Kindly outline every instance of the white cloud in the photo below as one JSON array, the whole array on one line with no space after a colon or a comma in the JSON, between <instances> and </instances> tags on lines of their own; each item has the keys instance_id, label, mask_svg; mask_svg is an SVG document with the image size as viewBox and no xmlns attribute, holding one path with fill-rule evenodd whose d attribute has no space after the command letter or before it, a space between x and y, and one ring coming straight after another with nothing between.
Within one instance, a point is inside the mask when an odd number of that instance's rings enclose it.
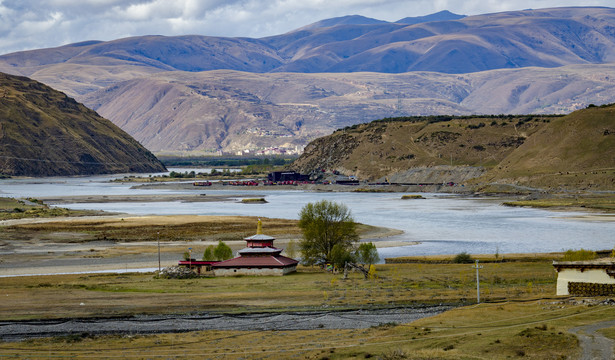
<instances>
[{"instance_id":1,"label":"white cloud","mask_svg":"<svg viewBox=\"0 0 615 360\"><path fill-rule=\"evenodd\" d=\"M58 46L69 43L90 40L110 40L122 37L153 34L170 35L195 34L218 36L262 37L283 33L326 18L356 14L388 21L393 21L410 16L420 16L444 10L467 15L520 9L579 5L577 0L368 0L139 0L38 0L0 0L0 53L29 49ZM612 6L612 0L586 0L582 6Z\"/></svg>"}]
</instances>

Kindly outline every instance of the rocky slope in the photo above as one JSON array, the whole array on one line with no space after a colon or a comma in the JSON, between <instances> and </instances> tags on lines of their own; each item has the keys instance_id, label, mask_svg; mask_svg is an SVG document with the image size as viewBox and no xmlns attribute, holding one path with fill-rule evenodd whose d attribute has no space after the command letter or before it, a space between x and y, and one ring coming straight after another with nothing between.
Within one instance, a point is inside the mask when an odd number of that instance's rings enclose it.
<instances>
[{"instance_id":1,"label":"rocky slope","mask_svg":"<svg viewBox=\"0 0 615 360\"><path fill-rule=\"evenodd\" d=\"M131 137L108 120L102 118L93 111L78 103L73 99L40 83L23 77L0 74L0 174L14 176L57 176L131 172L146 172L165 171L164 166L147 150Z\"/></svg>"}]
</instances>

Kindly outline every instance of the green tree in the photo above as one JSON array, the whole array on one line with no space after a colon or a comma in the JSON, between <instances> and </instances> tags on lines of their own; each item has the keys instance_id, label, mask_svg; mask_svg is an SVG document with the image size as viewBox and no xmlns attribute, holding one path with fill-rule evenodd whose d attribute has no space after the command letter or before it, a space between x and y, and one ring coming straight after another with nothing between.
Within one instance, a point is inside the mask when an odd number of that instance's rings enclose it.
<instances>
[{"instance_id":1,"label":"green tree","mask_svg":"<svg viewBox=\"0 0 615 360\"><path fill-rule=\"evenodd\" d=\"M300 248L302 255L302 260L305 265L312 265L318 263L328 263L333 262L332 251L334 246L338 245L337 254L343 254L343 251L350 252L354 244L359 239L356 230L356 225L353 219L350 211L345 205L332 202L325 200L319 202L306 204L301 210L299 214L299 226L302 230L303 234L303 238L300 244Z\"/></svg>"},{"instance_id":2,"label":"green tree","mask_svg":"<svg viewBox=\"0 0 615 360\"><path fill-rule=\"evenodd\" d=\"M335 268L339 269L343 269L347 262L356 262L351 252L348 248L346 248L340 244L335 244L331 250L330 261L334 266Z\"/></svg>"},{"instance_id":3,"label":"green tree","mask_svg":"<svg viewBox=\"0 0 615 360\"><path fill-rule=\"evenodd\" d=\"M212 261L215 259L214 256L213 251L214 253L214 247L213 245L209 245L205 250L203 256L203 261Z\"/></svg>"},{"instance_id":4,"label":"green tree","mask_svg":"<svg viewBox=\"0 0 615 360\"><path fill-rule=\"evenodd\" d=\"M214 248L213 254L216 260L220 261L229 259L233 257L232 249L222 241L219 241L218 245Z\"/></svg>"},{"instance_id":5,"label":"green tree","mask_svg":"<svg viewBox=\"0 0 615 360\"><path fill-rule=\"evenodd\" d=\"M371 242L367 243L361 243L358 248L356 252L356 257L357 261L365 265L371 265L377 263L380 259L377 250L376 246Z\"/></svg>"}]
</instances>

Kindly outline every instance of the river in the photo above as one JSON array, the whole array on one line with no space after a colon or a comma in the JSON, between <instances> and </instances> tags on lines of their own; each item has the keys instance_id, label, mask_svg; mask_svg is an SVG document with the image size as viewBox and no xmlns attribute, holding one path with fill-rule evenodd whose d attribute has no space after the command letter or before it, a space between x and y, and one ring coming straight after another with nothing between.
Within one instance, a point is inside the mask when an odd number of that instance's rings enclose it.
<instances>
[{"instance_id":1,"label":"river","mask_svg":"<svg viewBox=\"0 0 615 360\"><path fill-rule=\"evenodd\" d=\"M472 198L455 195L423 193L425 199L415 200L401 200L401 193L381 193L319 192L272 190L265 188L219 190L203 189L195 190L131 189L131 184L108 182L119 175L109 176L0 180L0 196L21 197L34 197L72 195L188 194L198 191L211 195L241 195L250 194L266 197L267 204L246 204L239 202L207 202L107 203L63 204L63 207L75 209L92 209L143 215L197 214L202 215L242 215L296 219L300 210L305 204L325 199L346 204L357 222L403 230L404 234L386 239L405 242L420 241L420 245L380 248L380 257L390 257L411 255L456 254L463 252L475 254L550 252L581 248L595 250L612 249L615 245L615 222L579 219L580 212L556 212L537 209L505 207L501 205L501 199Z\"/></svg>"}]
</instances>

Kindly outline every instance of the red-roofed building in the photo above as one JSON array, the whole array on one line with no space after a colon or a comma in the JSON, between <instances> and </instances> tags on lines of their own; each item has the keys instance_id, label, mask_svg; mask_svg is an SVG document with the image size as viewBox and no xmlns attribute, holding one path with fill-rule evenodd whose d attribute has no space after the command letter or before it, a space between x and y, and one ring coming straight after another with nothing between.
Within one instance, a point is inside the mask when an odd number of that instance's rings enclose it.
<instances>
[{"instance_id":1,"label":"red-roofed building","mask_svg":"<svg viewBox=\"0 0 615 360\"><path fill-rule=\"evenodd\" d=\"M259 275L276 275L281 276L296 271L298 261L291 258L280 255L283 249L274 248L273 243L276 238L262 234L262 224L259 219L256 234L244 239L247 243L247 247L238 251L239 256L229 260L218 262L212 265L215 276Z\"/></svg>"}]
</instances>

